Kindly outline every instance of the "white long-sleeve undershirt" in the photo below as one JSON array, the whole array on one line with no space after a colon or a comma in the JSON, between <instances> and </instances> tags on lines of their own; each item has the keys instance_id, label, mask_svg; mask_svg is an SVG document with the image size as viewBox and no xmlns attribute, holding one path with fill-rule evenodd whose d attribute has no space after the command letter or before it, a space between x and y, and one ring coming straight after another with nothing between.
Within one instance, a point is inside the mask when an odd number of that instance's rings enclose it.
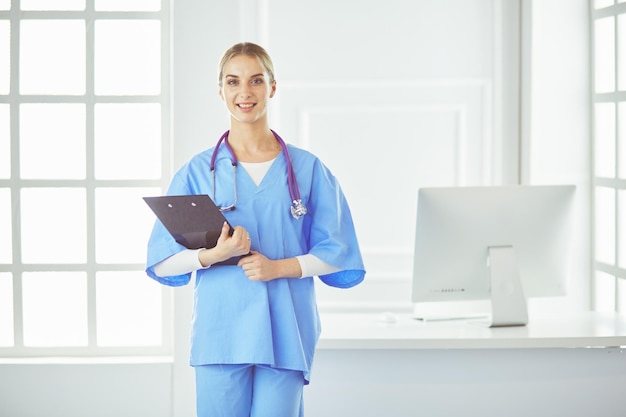
<instances>
[{"instance_id":1,"label":"white long-sleeve undershirt","mask_svg":"<svg viewBox=\"0 0 626 417\"><path fill-rule=\"evenodd\" d=\"M211 266L205 267L199 261L198 252L203 249L188 249L182 251L167 258L154 266L155 274L161 277L174 276L183 275L199 269L205 269ZM316 276L329 274L338 271L337 268L326 263L314 255L307 254L295 257L299 263L302 272L300 278L312 276Z\"/></svg>"},{"instance_id":2,"label":"white long-sleeve undershirt","mask_svg":"<svg viewBox=\"0 0 626 417\"><path fill-rule=\"evenodd\" d=\"M198 254L203 249L188 249L182 251L167 258L154 266L154 270L157 275L162 277L183 275L199 269L205 269L200 262ZM324 275L339 271L336 267L328 264L312 254L296 256L300 266L302 273L300 278L304 277ZM244 162L239 162L258 187L259 185L272 164L274 160L256 163Z\"/></svg>"}]
</instances>

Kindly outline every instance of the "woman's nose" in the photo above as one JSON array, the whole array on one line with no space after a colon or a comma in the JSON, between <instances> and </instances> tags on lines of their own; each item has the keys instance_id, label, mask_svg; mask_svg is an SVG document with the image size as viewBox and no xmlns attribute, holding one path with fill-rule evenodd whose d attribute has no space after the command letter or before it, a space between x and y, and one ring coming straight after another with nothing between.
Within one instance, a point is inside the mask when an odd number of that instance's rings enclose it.
<instances>
[{"instance_id":1,"label":"woman's nose","mask_svg":"<svg viewBox=\"0 0 626 417\"><path fill-rule=\"evenodd\" d=\"M242 85L242 87L239 94L242 98L246 98L250 97L250 86L246 85Z\"/></svg>"}]
</instances>

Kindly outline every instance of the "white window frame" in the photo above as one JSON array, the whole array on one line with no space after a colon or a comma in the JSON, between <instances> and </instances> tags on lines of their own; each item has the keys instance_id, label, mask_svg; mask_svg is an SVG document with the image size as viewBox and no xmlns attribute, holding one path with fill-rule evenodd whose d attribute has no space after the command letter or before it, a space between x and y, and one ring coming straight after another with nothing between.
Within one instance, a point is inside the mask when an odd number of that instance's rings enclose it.
<instances>
[{"instance_id":1,"label":"white window frame","mask_svg":"<svg viewBox=\"0 0 626 417\"><path fill-rule=\"evenodd\" d=\"M618 312L626 312L626 268L618 264L618 256L621 245L626 245L626 241L620 241L619 210L625 211L626 207L621 207L619 203L618 192L626 193L626 166L619 166L619 129L626 129L626 126L620 126L618 107L620 103L626 103L626 91L619 89L618 79L619 75L619 64L618 53L620 41L620 30L618 22L618 16L626 14L626 3L619 3L615 0L613 5L596 8L597 1L590 0L590 26L592 57L592 84L591 98L592 116L592 139L591 148L593 154L596 148L596 121L595 106L599 103L612 103L615 107L615 160L616 172L613 178L596 176L596 155L592 155L591 174L593 189L591 194L592 208L592 222L593 238L591 301L593 310L612 310ZM598 93L595 87L595 57L597 52L595 48L595 33L596 21L605 18L614 18L615 35L614 62L615 86L614 91ZM596 219L597 201L595 192L599 187L611 190L615 193L615 205L614 209L615 217L615 240L614 244L615 258L613 263L599 261L596 256L597 238ZM621 42L626 42L626 38L622 35Z\"/></svg>"},{"instance_id":2,"label":"white window frame","mask_svg":"<svg viewBox=\"0 0 626 417\"><path fill-rule=\"evenodd\" d=\"M170 139L170 0L161 0L160 11L95 11L94 0L86 0L85 11L21 11L19 0L12 0L10 11L0 11L0 20L10 20L10 58L11 66L10 91L8 95L0 95L0 103L8 103L10 107L10 118L11 174L10 179L0 179L0 188L10 188L12 207L11 221L12 227L12 264L0 264L0 272L12 273L13 282L14 345L10 347L0 347L0 357L46 357L159 356L171 356L173 352L172 322L173 318L173 297L170 288L162 287L162 340L159 346L140 346L106 347L97 345L96 334L96 271L144 271L145 263L119 264L107 264L97 263L95 257L95 189L102 187L157 187L165 191L171 174ZM106 180L96 179L94 173L94 108L97 103L158 103L161 107L161 178L145 180ZM82 180L29 180L20 178L19 131L19 109L21 103L81 103L86 105L86 178ZM87 231L87 262L83 264L22 264L21 259L20 220L20 190L26 187L77 187L86 189ZM94 93L94 27L96 21L109 19L158 20L161 26L161 82L160 95L131 95L99 96ZM86 88L84 95L20 95L19 87L20 23L22 19L78 19L86 21ZM30 271L81 271L87 274L87 303L88 345L83 347L32 347L24 345L21 275Z\"/></svg>"}]
</instances>

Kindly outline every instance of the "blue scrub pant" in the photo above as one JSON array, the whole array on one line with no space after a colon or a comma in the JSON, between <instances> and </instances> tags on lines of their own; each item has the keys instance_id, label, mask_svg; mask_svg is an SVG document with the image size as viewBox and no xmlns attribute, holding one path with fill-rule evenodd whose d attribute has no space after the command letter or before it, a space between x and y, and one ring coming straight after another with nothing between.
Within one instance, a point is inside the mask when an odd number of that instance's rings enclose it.
<instances>
[{"instance_id":1,"label":"blue scrub pant","mask_svg":"<svg viewBox=\"0 0 626 417\"><path fill-rule=\"evenodd\" d=\"M197 417L303 417L303 394L304 378L301 371L278 369L263 365L238 364L234 365L209 365L195 366Z\"/></svg>"}]
</instances>

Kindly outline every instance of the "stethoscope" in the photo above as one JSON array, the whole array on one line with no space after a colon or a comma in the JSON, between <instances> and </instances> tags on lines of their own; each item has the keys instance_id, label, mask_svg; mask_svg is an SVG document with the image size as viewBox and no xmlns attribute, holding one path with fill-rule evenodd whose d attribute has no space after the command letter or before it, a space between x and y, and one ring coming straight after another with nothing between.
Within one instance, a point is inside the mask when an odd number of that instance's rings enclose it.
<instances>
[{"instance_id":1,"label":"stethoscope","mask_svg":"<svg viewBox=\"0 0 626 417\"><path fill-rule=\"evenodd\" d=\"M279 143L287 162L287 176L289 192L292 202L290 209L292 215L295 219L299 219L303 215L307 214L307 208L302 202L289 153L286 145L282 138L275 132L271 130L274 136ZM213 186L213 200L215 201L216 188L215 175L215 164L220 144L224 143L230 154L231 163L233 168L234 194L234 198L233 203L227 206L218 206L220 211L229 211L234 210L237 202L237 193L236 176L237 159L233 150L228 142L229 129L221 137L218 141L213 151L210 163L210 169L212 174Z\"/></svg>"}]
</instances>

